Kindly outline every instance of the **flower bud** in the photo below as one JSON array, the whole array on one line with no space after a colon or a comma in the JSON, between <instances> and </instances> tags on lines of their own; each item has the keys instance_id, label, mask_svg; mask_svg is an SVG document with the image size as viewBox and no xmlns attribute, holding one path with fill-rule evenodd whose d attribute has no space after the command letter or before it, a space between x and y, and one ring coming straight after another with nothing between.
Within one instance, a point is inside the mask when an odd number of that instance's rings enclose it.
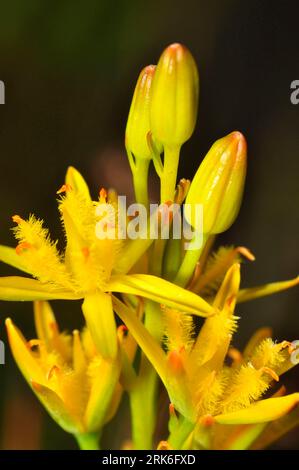
<instances>
[{"instance_id":1,"label":"flower bud","mask_svg":"<svg viewBox=\"0 0 299 470\"><path fill-rule=\"evenodd\" d=\"M218 140L214 143L201 164L192 182L186 199L187 209L185 216L190 225L194 226L195 216L195 204L202 204L203 208L203 234L215 234L220 233L226 230L231 226L238 214L242 199L243 192L246 173L247 155L247 147L245 137L239 132L235 131L224 137Z\"/></svg>"},{"instance_id":2,"label":"flower bud","mask_svg":"<svg viewBox=\"0 0 299 470\"><path fill-rule=\"evenodd\" d=\"M129 113L126 129L126 147L136 158L151 159L151 151L148 145L147 136L150 130L149 111L153 77L155 72L155 65L149 65L142 70L139 76L135 89Z\"/></svg>"},{"instance_id":3,"label":"flower bud","mask_svg":"<svg viewBox=\"0 0 299 470\"><path fill-rule=\"evenodd\" d=\"M157 66L153 82L150 109L150 123L152 132L154 137L165 146L180 146L189 139L194 130L197 116L199 89L199 80L197 66L189 50L181 44L176 43L171 45L165 49L160 58Z\"/></svg>"}]
</instances>

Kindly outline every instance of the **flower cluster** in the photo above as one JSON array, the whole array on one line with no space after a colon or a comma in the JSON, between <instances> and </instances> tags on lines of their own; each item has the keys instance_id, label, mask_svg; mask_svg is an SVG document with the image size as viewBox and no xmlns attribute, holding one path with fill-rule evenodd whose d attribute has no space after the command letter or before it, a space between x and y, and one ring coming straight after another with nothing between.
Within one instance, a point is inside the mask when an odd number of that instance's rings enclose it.
<instances>
[{"instance_id":1,"label":"flower cluster","mask_svg":"<svg viewBox=\"0 0 299 470\"><path fill-rule=\"evenodd\" d=\"M94 201L81 174L71 166L67 171L65 181L58 191L58 207L66 240L63 252L59 251L43 221L32 215L27 218L13 215L15 247L0 246L0 260L22 271L24 276L0 277L0 300L33 302L37 339L26 340L10 318L6 320L9 343L16 362L33 391L55 421L66 431L74 435L81 449L97 449L104 425L115 416L124 394L129 395L133 438L124 446L135 449L245 449L266 447L299 423L299 393L287 394L283 386L270 390L294 364L295 342L273 340L270 328L257 330L242 352L233 347L232 342L239 320L236 310L237 304L299 285L297 279L241 289L241 263L256 259L246 247L226 246L213 250L215 237L229 228L238 215L246 177L247 145L242 132L234 131L216 141L202 161L192 181L176 181L181 146L192 136L197 118L199 78L196 64L189 50L180 44L173 44L165 49L156 66L150 65L143 69L137 82L127 122L125 143L133 178L136 202L149 208L148 171L152 162L160 182L160 203L170 208L172 202L190 209L181 213L192 229L196 226L196 208L199 204L203 209L202 242L196 249L186 250L184 237L163 236L164 217L158 216L160 238L154 239L149 236L132 239L110 235L108 203L119 213L116 191L101 189ZM49 301L56 299L80 301L85 323L83 331L74 330L72 334L60 332ZM159 420L157 403L162 384L169 397L169 434L156 439L155 432ZM107 235L99 237L96 228L100 221Z\"/></svg>"}]
</instances>

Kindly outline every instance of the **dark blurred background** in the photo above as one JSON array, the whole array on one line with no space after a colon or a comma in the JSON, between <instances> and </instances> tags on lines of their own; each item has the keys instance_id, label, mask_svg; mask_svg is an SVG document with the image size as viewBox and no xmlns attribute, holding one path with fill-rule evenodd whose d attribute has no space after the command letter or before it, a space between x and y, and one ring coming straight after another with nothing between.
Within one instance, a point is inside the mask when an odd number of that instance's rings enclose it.
<instances>
[{"instance_id":1,"label":"dark blurred background","mask_svg":"<svg viewBox=\"0 0 299 470\"><path fill-rule=\"evenodd\" d=\"M0 107L0 243L13 245L11 214L25 216L33 211L50 225L54 237L61 236L55 194L62 183L67 166L71 164L83 172L95 196L99 187L115 184L118 191L132 196L132 184L123 144L126 119L137 76L143 66L157 61L163 48L172 42L182 42L190 48L198 64L201 78L200 110L197 129L191 140L183 148L179 176L191 177L213 141L233 130L241 130L247 138L249 149L249 169L243 206L238 221L219 241L248 246L256 256L256 261L243 267L243 287L290 278L298 274L299 188L299 107L290 103L290 83L299 77L299 62L298 1L242 0L190 0L142 1L82 0L70 1L11 0L0 4L0 78L6 85L6 104ZM51 420L36 400L13 363L7 345L5 366L0 366L0 447L4 449L33 448L75 448L72 437L66 436ZM242 318L235 342L236 346L242 346L258 326L272 325L276 339L299 339L298 288L275 296L240 305L238 313ZM1 303L0 338L7 342L2 320L10 314L29 337L34 337L31 304ZM55 302L59 320L64 328L81 326L79 305ZM277 449L299 448L299 429L273 447ZM285 380L290 391L299 390L299 372L295 368ZM9 274L13 271L1 264L0 275ZM115 447L120 430L117 424Z\"/></svg>"}]
</instances>

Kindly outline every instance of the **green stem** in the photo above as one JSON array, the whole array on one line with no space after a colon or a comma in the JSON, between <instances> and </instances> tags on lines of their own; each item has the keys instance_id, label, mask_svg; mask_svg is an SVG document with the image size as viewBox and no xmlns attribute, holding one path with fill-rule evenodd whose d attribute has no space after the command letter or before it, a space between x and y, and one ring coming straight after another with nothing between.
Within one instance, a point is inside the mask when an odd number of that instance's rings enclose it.
<instances>
[{"instance_id":1,"label":"green stem","mask_svg":"<svg viewBox=\"0 0 299 470\"><path fill-rule=\"evenodd\" d=\"M194 423L192 423L188 421L182 416L179 418L179 422L177 426L174 431L171 432L168 438L168 441L171 447L176 450L181 450L186 440L194 428Z\"/></svg>"},{"instance_id":2,"label":"green stem","mask_svg":"<svg viewBox=\"0 0 299 470\"><path fill-rule=\"evenodd\" d=\"M135 194L136 202L143 205L147 208L149 204L148 191L148 175L150 160L148 159L142 159L138 158L134 167L133 168L133 181Z\"/></svg>"},{"instance_id":3,"label":"green stem","mask_svg":"<svg viewBox=\"0 0 299 470\"><path fill-rule=\"evenodd\" d=\"M75 434L74 436L77 441L80 450L100 450L99 441L99 434L97 433L84 433L82 434Z\"/></svg>"},{"instance_id":4,"label":"green stem","mask_svg":"<svg viewBox=\"0 0 299 470\"><path fill-rule=\"evenodd\" d=\"M132 422L132 436L135 450L149 450L153 449L153 440L157 417L156 408L157 394L159 381L158 376L155 370L142 352L139 374L134 388L130 394L130 399ZM159 305L149 300L146 305L145 326L153 337L160 342L162 334L161 314Z\"/></svg>"},{"instance_id":5,"label":"green stem","mask_svg":"<svg viewBox=\"0 0 299 470\"><path fill-rule=\"evenodd\" d=\"M192 276L195 269L196 265L205 246L206 240L207 242L207 237L204 236L202 245L199 249L189 250L186 251L182 262L178 272L173 282L181 287L185 287L189 282Z\"/></svg>"},{"instance_id":6,"label":"green stem","mask_svg":"<svg viewBox=\"0 0 299 470\"><path fill-rule=\"evenodd\" d=\"M174 200L175 188L176 188L177 174L179 161L180 151L180 147L179 146L175 147L164 147L164 166L163 171L160 178L161 184L161 203Z\"/></svg>"}]
</instances>

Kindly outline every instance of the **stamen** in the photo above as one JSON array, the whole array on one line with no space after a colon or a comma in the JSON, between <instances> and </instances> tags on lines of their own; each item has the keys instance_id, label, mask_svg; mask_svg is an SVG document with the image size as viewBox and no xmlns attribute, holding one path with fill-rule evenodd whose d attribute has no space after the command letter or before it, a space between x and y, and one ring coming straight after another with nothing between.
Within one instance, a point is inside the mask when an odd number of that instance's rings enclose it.
<instances>
[{"instance_id":1,"label":"stamen","mask_svg":"<svg viewBox=\"0 0 299 470\"><path fill-rule=\"evenodd\" d=\"M172 450L172 448L168 442L169 441L160 441L157 447L157 450Z\"/></svg>"},{"instance_id":2,"label":"stamen","mask_svg":"<svg viewBox=\"0 0 299 470\"><path fill-rule=\"evenodd\" d=\"M70 184L63 184L60 188L56 193L57 194L59 194L69 192L73 189L72 188Z\"/></svg>"},{"instance_id":3,"label":"stamen","mask_svg":"<svg viewBox=\"0 0 299 470\"><path fill-rule=\"evenodd\" d=\"M175 374L179 374L183 372L184 368L183 364L182 359L179 352L175 350L172 351L168 353L168 362L172 370Z\"/></svg>"},{"instance_id":4,"label":"stamen","mask_svg":"<svg viewBox=\"0 0 299 470\"><path fill-rule=\"evenodd\" d=\"M236 251L245 257L249 260L251 261L255 261L255 257L251 252L250 250L245 247L241 246L236 248Z\"/></svg>"},{"instance_id":5,"label":"stamen","mask_svg":"<svg viewBox=\"0 0 299 470\"><path fill-rule=\"evenodd\" d=\"M86 260L87 260L90 254L90 251L88 247L83 247L81 250L83 255L85 259Z\"/></svg>"},{"instance_id":6,"label":"stamen","mask_svg":"<svg viewBox=\"0 0 299 470\"><path fill-rule=\"evenodd\" d=\"M174 405L175 404L171 403L169 405L169 413L171 417L177 418L177 416Z\"/></svg>"},{"instance_id":7,"label":"stamen","mask_svg":"<svg viewBox=\"0 0 299 470\"><path fill-rule=\"evenodd\" d=\"M100 192L99 190L99 199L100 203L106 203L107 201L107 192L104 188L101 188Z\"/></svg>"},{"instance_id":8,"label":"stamen","mask_svg":"<svg viewBox=\"0 0 299 470\"><path fill-rule=\"evenodd\" d=\"M26 242L22 242L18 244L15 250L17 255L21 255L23 251L27 250L28 249L32 248L32 245L30 243Z\"/></svg>"},{"instance_id":9,"label":"stamen","mask_svg":"<svg viewBox=\"0 0 299 470\"><path fill-rule=\"evenodd\" d=\"M241 352L237 349L232 347L228 350L227 356L228 355L229 358L231 358L234 364L240 364L243 360L243 356Z\"/></svg>"},{"instance_id":10,"label":"stamen","mask_svg":"<svg viewBox=\"0 0 299 470\"><path fill-rule=\"evenodd\" d=\"M30 349L31 349L37 346L38 348L41 344L41 340L37 339L32 339L28 341L27 344L29 348Z\"/></svg>"},{"instance_id":11,"label":"stamen","mask_svg":"<svg viewBox=\"0 0 299 470\"><path fill-rule=\"evenodd\" d=\"M49 369L49 370L46 376L46 379L49 380L53 377L53 375L58 373L60 370L58 366L54 365Z\"/></svg>"},{"instance_id":12,"label":"stamen","mask_svg":"<svg viewBox=\"0 0 299 470\"><path fill-rule=\"evenodd\" d=\"M261 373L265 373L269 375L277 382L279 381L279 376L276 374L277 373L270 368L268 367L262 367L260 370Z\"/></svg>"},{"instance_id":13,"label":"stamen","mask_svg":"<svg viewBox=\"0 0 299 470\"><path fill-rule=\"evenodd\" d=\"M203 416L201 420L201 424L205 427L211 427L215 422L215 421L212 415L208 414L204 416Z\"/></svg>"},{"instance_id":14,"label":"stamen","mask_svg":"<svg viewBox=\"0 0 299 470\"><path fill-rule=\"evenodd\" d=\"M16 215L12 216L12 218L13 222L19 224L23 222L24 222L24 218L23 220L19 215Z\"/></svg>"}]
</instances>

